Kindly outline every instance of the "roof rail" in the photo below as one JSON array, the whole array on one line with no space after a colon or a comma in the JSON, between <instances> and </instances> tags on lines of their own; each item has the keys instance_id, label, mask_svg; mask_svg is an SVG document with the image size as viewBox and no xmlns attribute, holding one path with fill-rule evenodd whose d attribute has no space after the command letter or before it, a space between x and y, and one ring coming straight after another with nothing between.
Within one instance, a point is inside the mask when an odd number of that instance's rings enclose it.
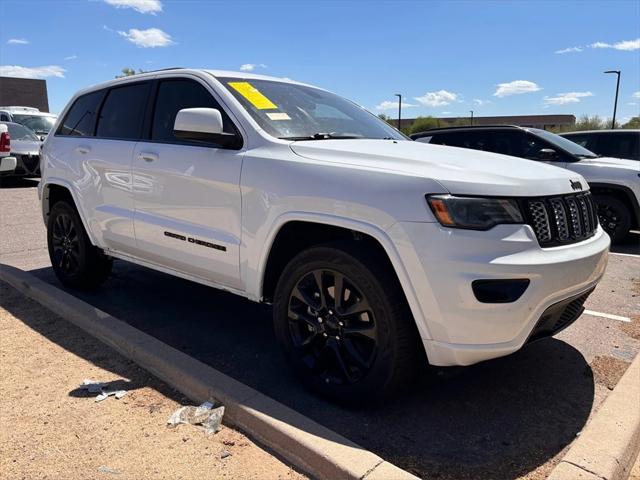
<instances>
[{"instance_id":1,"label":"roof rail","mask_svg":"<svg viewBox=\"0 0 640 480\"><path fill-rule=\"evenodd\" d=\"M514 128L519 129L530 128L516 125L500 124L496 124L494 125L475 125L443 127L427 129L410 135L408 135L412 138L426 136L428 136L428 134L445 131L464 130L468 130L492 128Z\"/></svg>"}]
</instances>

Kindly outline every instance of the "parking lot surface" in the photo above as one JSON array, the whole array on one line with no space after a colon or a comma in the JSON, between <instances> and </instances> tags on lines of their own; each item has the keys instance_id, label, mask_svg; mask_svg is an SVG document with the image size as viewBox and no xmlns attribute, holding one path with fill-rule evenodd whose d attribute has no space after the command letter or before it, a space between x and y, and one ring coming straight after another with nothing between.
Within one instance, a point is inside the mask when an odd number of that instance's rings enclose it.
<instances>
[{"instance_id":1,"label":"parking lot surface","mask_svg":"<svg viewBox=\"0 0 640 480\"><path fill-rule=\"evenodd\" d=\"M299 385L281 356L272 333L270 308L226 293L117 260L112 276L99 291L70 293L293 408L412 473L429 478L544 478L640 350L640 236L636 236L629 244L614 248L605 277L585 306L589 312L557 337L531 344L515 355L466 368L427 371L406 394L388 403L354 410L337 407L310 394ZM46 240L34 181L19 181L5 185L0 191L1 214L0 261L30 271L43 280L59 286L50 267L46 249Z\"/></svg>"}]
</instances>

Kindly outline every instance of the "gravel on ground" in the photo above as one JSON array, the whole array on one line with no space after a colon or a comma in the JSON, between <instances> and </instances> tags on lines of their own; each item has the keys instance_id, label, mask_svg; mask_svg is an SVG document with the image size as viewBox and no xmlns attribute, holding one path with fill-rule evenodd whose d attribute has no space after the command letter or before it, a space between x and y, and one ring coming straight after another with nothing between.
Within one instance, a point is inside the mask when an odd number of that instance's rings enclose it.
<instances>
[{"instance_id":1,"label":"gravel on ground","mask_svg":"<svg viewBox=\"0 0 640 480\"><path fill-rule=\"evenodd\" d=\"M182 405L190 405L190 401L111 349L0 281L0 470L2 478L21 479L94 479L203 479L299 479L306 478L235 430L224 426L217 434L208 434L200 427L189 425L167 427L167 418ZM85 378L107 382L111 388L128 390L127 394L119 400L112 396L100 402L95 402L95 395L78 388Z\"/></svg>"}]
</instances>

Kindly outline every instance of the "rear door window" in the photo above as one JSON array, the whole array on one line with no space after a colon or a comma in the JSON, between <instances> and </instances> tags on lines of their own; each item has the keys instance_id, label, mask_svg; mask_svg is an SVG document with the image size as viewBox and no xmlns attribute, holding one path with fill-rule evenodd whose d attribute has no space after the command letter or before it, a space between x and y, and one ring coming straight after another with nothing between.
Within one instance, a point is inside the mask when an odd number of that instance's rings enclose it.
<instances>
[{"instance_id":1,"label":"rear door window","mask_svg":"<svg viewBox=\"0 0 640 480\"><path fill-rule=\"evenodd\" d=\"M96 121L97 111L104 96L105 92L101 90L82 95L76 100L63 120L60 124L56 133L57 135L80 136L93 136Z\"/></svg>"},{"instance_id":2,"label":"rear door window","mask_svg":"<svg viewBox=\"0 0 640 480\"><path fill-rule=\"evenodd\" d=\"M132 140L140 139L150 85L149 81L110 89L100 111L96 133L96 137Z\"/></svg>"}]
</instances>

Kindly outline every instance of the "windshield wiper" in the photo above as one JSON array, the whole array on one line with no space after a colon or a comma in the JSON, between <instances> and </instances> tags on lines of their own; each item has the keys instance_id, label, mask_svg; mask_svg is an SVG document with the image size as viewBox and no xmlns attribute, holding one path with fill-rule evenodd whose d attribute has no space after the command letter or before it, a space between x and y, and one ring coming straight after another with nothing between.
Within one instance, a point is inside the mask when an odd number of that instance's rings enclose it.
<instances>
[{"instance_id":1,"label":"windshield wiper","mask_svg":"<svg viewBox=\"0 0 640 480\"><path fill-rule=\"evenodd\" d=\"M334 133L324 133L320 132L307 136L299 136L279 137L279 139L295 141L310 140L316 140L339 139L361 139L365 137L354 135L342 135Z\"/></svg>"}]
</instances>

